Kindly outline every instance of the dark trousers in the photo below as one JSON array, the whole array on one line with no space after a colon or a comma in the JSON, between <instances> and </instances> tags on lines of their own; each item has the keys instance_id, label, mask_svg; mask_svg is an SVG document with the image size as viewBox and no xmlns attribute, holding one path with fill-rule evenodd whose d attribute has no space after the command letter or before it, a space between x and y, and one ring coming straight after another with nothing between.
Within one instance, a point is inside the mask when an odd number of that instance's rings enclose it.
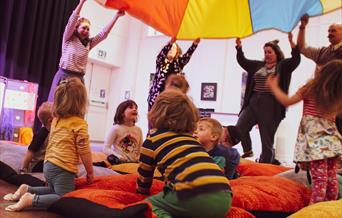
<instances>
[{"instance_id":1,"label":"dark trousers","mask_svg":"<svg viewBox=\"0 0 342 218\"><path fill-rule=\"evenodd\" d=\"M236 125L241 132L242 136L241 142L244 152L252 151L252 144L249 132L257 124L259 128L262 146L262 152L260 156L259 162L268 163L272 163L274 156L274 136L279 125L281 120L281 107L273 95L265 93L253 93L248 105L241 113L238 120Z\"/></svg>"},{"instance_id":2,"label":"dark trousers","mask_svg":"<svg viewBox=\"0 0 342 218\"><path fill-rule=\"evenodd\" d=\"M45 184L46 183L42 181L37 178L32 176L28 174L17 174L17 172L9 166L3 162L0 161L0 179L5 181L9 183L14 185L19 186L22 184L27 184L30 186L44 186Z\"/></svg>"}]
</instances>

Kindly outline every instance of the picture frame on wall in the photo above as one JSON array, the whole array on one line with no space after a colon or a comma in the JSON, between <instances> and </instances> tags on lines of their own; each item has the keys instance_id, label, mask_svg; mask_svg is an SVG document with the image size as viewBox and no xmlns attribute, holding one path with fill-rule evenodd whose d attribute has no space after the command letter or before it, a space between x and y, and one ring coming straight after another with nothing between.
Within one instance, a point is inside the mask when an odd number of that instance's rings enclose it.
<instances>
[{"instance_id":1,"label":"picture frame on wall","mask_svg":"<svg viewBox=\"0 0 342 218\"><path fill-rule=\"evenodd\" d=\"M201 86L201 100L206 101L216 101L217 97L217 83L202 83Z\"/></svg>"}]
</instances>

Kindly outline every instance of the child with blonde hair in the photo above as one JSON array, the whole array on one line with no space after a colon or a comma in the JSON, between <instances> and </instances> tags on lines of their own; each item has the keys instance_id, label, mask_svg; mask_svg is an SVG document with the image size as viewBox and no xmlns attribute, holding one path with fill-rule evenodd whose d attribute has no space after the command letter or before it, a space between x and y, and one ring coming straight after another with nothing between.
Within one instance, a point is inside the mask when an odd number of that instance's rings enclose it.
<instances>
[{"instance_id":1,"label":"child with blonde hair","mask_svg":"<svg viewBox=\"0 0 342 218\"><path fill-rule=\"evenodd\" d=\"M193 137L197 138L204 148L219 166L221 168L228 179L233 179L238 177L236 170L236 168L240 161L240 155L236 149L230 147L226 147L218 142L222 141L221 140L224 132L228 134L224 138L223 142L228 142L230 137L229 132L222 128L221 124L217 120L207 117L203 117L205 118L201 118L197 124L197 128Z\"/></svg>"},{"instance_id":2,"label":"child with blonde hair","mask_svg":"<svg viewBox=\"0 0 342 218\"><path fill-rule=\"evenodd\" d=\"M316 74L314 78L296 92L296 94L290 97L281 90L278 85L277 77L269 77L267 82L275 96L284 106L289 106L303 100L303 115L300 123L295 150L294 161L303 167L308 166L312 179L312 194L310 204L322 201L336 200L338 195L338 183L336 175L338 158L342 153L342 137L339 133L336 126L335 121L336 114L342 112L342 60L336 60L328 63Z\"/></svg>"},{"instance_id":3,"label":"child with blonde hair","mask_svg":"<svg viewBox=\"0 0 342 218\"><path fill-rule=\"evenodd\" d=\"M151 110L148 114L148 119L152 126L149 135L145 141L142 148L140 158L140 164L138 170L139 175L137 181L137 192L148 195L152 184L154 171L156 166L163 176L165 182L165 186L162 192L146 199L152 206L153 212L159 217L209 217L213 218L220 217L225 217L231 207L232 195L228 180L224 175L219 167L208 154L201 145L192 135L196 127L196 123L199 118L198 111L188 97L178 90L170 89L165 91L159 95Z\"/></svg>"},{"instance_id":4,"label":"child with blonde hair","mask_svg":"<svg viewBox=\"0 0 342 218\"><path fill-rule=\"evenodd\" d=\"M89 144L89 139L87 123L84 119L87 106L87 94L84 86L79 78L71 78L62 81L56 90L53 107L54 118L52 122L48 145L46 151L44 165L44 176L48 184L48 187L31 187L25 184L21 185L14 194L7 194L4 199L18 202L5 208L9 211L19 211L29 207L46 209L63 195L74 190L75 188L74 180L78 171L77 165L81 159L87 172L87 182L92 184L94 176L93 172L91 151Z\"/></svg>"}]
</instances>

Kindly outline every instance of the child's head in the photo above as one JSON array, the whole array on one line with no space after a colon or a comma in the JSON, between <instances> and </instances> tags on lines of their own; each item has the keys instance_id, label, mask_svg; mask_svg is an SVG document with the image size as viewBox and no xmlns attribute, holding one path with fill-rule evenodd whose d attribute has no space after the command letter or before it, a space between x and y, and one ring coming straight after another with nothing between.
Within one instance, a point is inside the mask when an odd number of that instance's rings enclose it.
<instances>
[{"instance_id":1,"label":"child's head","mask_svg":"<svg viewBox=\"0 0 342 218\"><path fill-rule=\"evenodd\" d=\"M114 124L122 124L126 122L133 122L133 124L137 121L138 109L137 103L132 100L126 100L118 105L114 118Z\"/></svg>"},{"instance_id":2,"label":"child's head","mask_svg":"<svg viewBox=\"0 0 342 218\"><path fill-rule=\"evenodd\" d=\"M75 32L82 40L85 39L89 38L90 28L91 23L90 22L89 20L83 17L82 17L78 19L75 28Z\"/></svg>"},{"instance_id":3,"label":"child's head","mask_svg":"<svg viewBox=\"0 0 342 218\"><path fill-rule=\"evenodd\" d=\"M233 146L237 144L241 141L241 134L239 130L236 126L226 126L222 128L224 129L223 130L222 135L220 140L223 145L228 146Z\"/></svg>"},{"instance_id":4,"label":"child's head","mask_svg":"<svg viewBox=\"0 0 342 218\"><path fill-rule=\"evenodd\" d=\"M53 115L58 118L62 118L72 116L77 116L83 118L86 112L88 102L86 89L80 79L76 77L72 77L65 80L61 81L56 90L54 96Z\"/></svg>"},{"instance_id":5,"label":"child's head","mask_svg":"<svg viewBox=\"0 0 342 218\"><path fill-rule=\"evenodd\" d=\"M312 81L310 85L310 89L315 97L316 102L318 107L322 108L324 112L331 113L342 113L342 60L333 60L328 63L321 68L320 72L316 74L315 78Z\"/></svg>"},{"instance_id":6,"label":"child's head","mask_svg":"<svg viewBox=\"0 0 342 218\"><path fill-rule=\"evenodd\" d=\"M171 47L167 55L167 57L169 60L173 60L177 58L182 55L182 51L178 44L174 42Z\"/></svg>"},{"instance_id":7,"label":"child's head","mask_svg":"<svg viewBox=\"0 0 342 218\"><path fill-rule=\"evenodd\" d=\"M49 129L50 128L53 117L52 114L53 105L52 102L45 102L43 103L42 103L38 110L37 115L38 118L43 125L44 126Z\"/></svg>"},{"instance_id":8,"label":"child's head","mask_svg":"<svg viewBox=\"0 0 342 218\"><path fill-rule=\"evenodd\" d=\"M165 90L174 88L179 89L182 93L186 94L187 93L189 89L189 85L187 81L183 75L175 74L171 74L167 79L165 83Z\"/></svg>"},{"instance_id":9,"label":"child's head","mask_svg":"<svg viewBox=\"0 0 342 218\"><path fill-rule=\"evenodd\" d=\"M211 118L206 117L202 118L201 118L197 124L197 128L194 135L205 148L206 149L210 150L215 146L217 145L222 134L222 127L220 123L216 120Z\"/></svg>"},{"instance_id":10,"label":"child's head","mask_svg":"<svg viewBox=\"0 0 342 218\"><path fill-rule=\"evenodd\" d=\"M174 89L170 89L162 92L157 98L148 115L148 119L151 124L152 128L161 129L167 129L167 130L179 133L192 133L196 127L196 123L199 119L199 115L198 111L190 99L184 94L178 90Z\"/></svg>"}]
</instances>

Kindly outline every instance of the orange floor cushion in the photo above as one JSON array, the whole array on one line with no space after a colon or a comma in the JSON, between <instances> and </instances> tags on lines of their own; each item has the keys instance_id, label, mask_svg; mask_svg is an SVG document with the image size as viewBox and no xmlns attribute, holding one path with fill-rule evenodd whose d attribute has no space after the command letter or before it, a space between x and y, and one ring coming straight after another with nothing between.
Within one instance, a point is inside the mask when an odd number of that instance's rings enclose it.
<instances>
[{"instance_id":1,"label":"orange floor cushion","mask_svg":"<svg viewBox=\"0 0 342 218\"><path fill-rule=\"evenodd\" d=\"M240 176L273 176L278 174L289 170L290 168L282 166L270 164L250 162L241 162L237 167L237 171L239 172Z\"/></svg>"},{"instance_id":2,"label":"orange floor cushion","mask_svg":"<svg viewBox=\"0 0 342 218\"><path fill-rule=\"evenodd\" d=\"M247 211L241 208L236 207L232 207L229 212L227 216L225 217L228 218L255 218L255 216Z\"/></svg>"},{"instance_id":3,"label":"orange floor cushion","mask_svg":"<svg viewBox=\"0 0 342 218\"><path fill-rule=\"evenodd\" d=\"M270 211L293 212L297 211L308 205L310 199L311 191L301 184L295 182L286 178L280 177L256 176L246 176L230 181L233 192L233 201L232 205L250 211Z\"/></svg>"}]
</instances>

